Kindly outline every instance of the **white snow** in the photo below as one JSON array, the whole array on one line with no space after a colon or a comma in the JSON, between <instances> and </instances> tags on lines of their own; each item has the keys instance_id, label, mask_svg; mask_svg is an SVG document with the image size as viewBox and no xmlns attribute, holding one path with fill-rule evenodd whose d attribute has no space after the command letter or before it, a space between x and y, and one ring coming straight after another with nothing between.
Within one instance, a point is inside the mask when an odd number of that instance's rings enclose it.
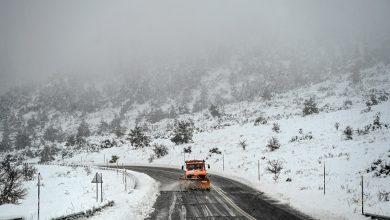
<instances>
[{"instance_id":1,"label":"white snow","mask_svg":"<svg viewBox=\"0 0 390 220\"><path fill-rule=\"evenodd\" d=\"M117 139L114 135L106 136L93 136L87 140L92 143L98 143L107 139L115 139L119 146L95 152L82 152L63 162L79 164L106 164L113 154L119 156L119 165L124 164L175 167L180 168L184 159L206 159L211 166L211 173L221 174L238 180L262 191L273 198L318 219L365 219L361 214L360 181L363 174L365 191L364 200L366 212L390 216L390 201L379 201L378 192L382 190L390 192L390 177L376 177L371 173L364 172L375 160L381 159L390 164L390 129L384 128L360 136L355 133L352 140L346 140L343 131L348 125L357 130L372 123L376 114L380 113L381 122L390 124L390 100L383 101L373 106L369 112L365 104L372 89L390 92L390 66L379 66L363 71L364 80L357 85L351 85L348 76L342 76L320 83L275 95L271 101L256 100L252 102L242 102L224 106L225 116L220 120L211 117L207 110L196 114L188 114L180 117L193 119L197 128L192 143L176 146L169 139L173 120L167 119L150 126L153 142L166 144L170 150L168 155L149 164L148 159L153 152L151 148L135 150L124 137ZM53 209L45 208L48 218L97 205L94 199L94 186L90 182L91 176L75 174L58 178L56 172L66 173L71 168L61 167L59 169L40 167L45 182L49 197L47 207L57 207ZM105 199L114 198L122 202L94 217L104 219L110 217L131 216L135 219L144 217L151 210L157 191L156 184L148 177L133 173L140 180L146 179L130 194L123 194L123 186L118 180L115 173L102 174L119 187L104 190L111 193ZM36 191L35 182L28 182L28 186L30 193L20 206L12 205L0 206L0 213L14 214L25 213L29 219L36 214ZM271 174L266 172L267 160L282 160L284 168L278 180L274 181ZM302 117L303 102L310 97L315 97L320 113ZM97 125L102 117L107 118L112 110L106 110L100 114L88 115L88 123ZM281 145L280 149L270 152L265 148L270 137L277 137ZM136 113L140 109L135 108L128 113L123 125L130 129L134 124ZM314 139L295 142L289 142L293 136L300 136L299 129L303 129L304 134L311 133ZM222 155L209 155L209 149L216 147L223 152L225 169L222 169ZM254 119L263 115L269 122L265 125L254 126ZM326 163L326 195L323 194L323 168ZM191 155L182 155L183 147L193 146ZM279 123L281 132L277 133L272 130L272 123ZM240 140L245 140L248 145L244 151L238 144ZM66 195L66 185L72 186L72 194ZM257 162L260 161L260 182L258 178ZM352 101L352 106L345 106L344 101ZM341 123L338 131L334 126L336 122ZM30 212L21 212L27 207ZM286 178L291 178L292 182L286 182ZM82 200L77 196L82 193ZM64 200L64 196L71 198Z\"/></svg>"},{"instance_id":2,"label":"white snow","mask_svg":"<svg viewBox=\"0 0 390 220\"><path fill-rule=\"evenodd\" d=\"M363 82L357 86L351 86L346 76L278 95L270 102L259 101L238 103L225 106L225 113L230 115L221 122L209 116L207 110L198 114L184 116L193 119L201 132L194 133L194 143L176 146L168 139L158 138L153 142L166 144L170 151L168 155L148 165L168 166L180 168L184 158L182 151L184 147L192 146L193 153L184 157L188 158L205 159L211 164L211 172L232 177L263 191L269 196L318 219L366 219L360 214L361 206L360 181L363 174L365 191L364 201L366 212L390 216L390 203L378 200L379 190L390 191L390 177L374 177L372 173L364 172L375 160L381 158L389 163L390 151L390 130L385 128L373 131L366 135L353 134L353 140L346 140L343 131L347 125L356 129L361 128L373 122L375 115L380 112L381 123L390 123L390 101L384 101L372 107L370 112L364 112L367 95L371 89L390 91L389 79L390 75L390 67L379 67L366 70ZM148 159L152 152L150 148L135 150L125 140L121 147L102 150L98 153L83 153L70 160L77 163L81 156L86 163L105 163L104 159L116 154L120 157L119 164L148 164ZM324 109L320 113L302 117L303 101L311 96L315 97L319 107ZM277 159L283 161L284 168L277 182L272 179L272 175L266 172L267 161ZM152 134L167 134L166 129L171 122L166 120L153 125ZM274 152L267 151L266 144L271 137L278 137L282 147ZM301 127L304 134L311 132L313 139L296 142L289 142L294 135L301 136L298 132ZM216 146L223 152L225 161L225 171L222 170L222 155L208 156L208 150ZM261 115L267 117L269 122L265 125L253 126L254 119ZM326 163L326 195L323 194L323 168ZM281 132L277 133L272 131L272 123L280 124ZM248 145L245 150L238 146L239 140L245 140ZM353 104L349 107L344 107L345 100L351 100ZM259 159L261 180L257 176L257 165ZM334 126L336 122L341 123L338 131ZM293 182L286 182L286 178L291 178ZM105 137L96 137L98 141Z\"/></svg>"},{"instance_id":3,"label":"white snow","mask_svg":"<svg viewBox=\"0 0 390 220\"><path fill-rule=\"evenodd\" d=\"M103 211L96 214L92 219L107 219L108 215L111 219L144 219L151 210L157 194L157 184L152 178L140 173L128 171L127 184L127 191L123 182L123 174L110 170L103 170L95 168L90 168L90 173L85 167L74 167L51 165L36 165L42 177L41 184L42 184L40 196L40 219L49 219L87 210L93 207L99 207L108 202L113 200L115 203L113 207L107 207ZM19 205L8 204L0 206L0 218L13 217L24 217L26 220L31 219L37 219L37 209L38 205L37 190L37 179L23 183L29 192L25 199L21 200ZM100 191L100 183L99 186L99 199L97 203L96 198L96 184L91 182L96 172L103 175L103 202L101 202Z\"/></svg>"}]
</instances>

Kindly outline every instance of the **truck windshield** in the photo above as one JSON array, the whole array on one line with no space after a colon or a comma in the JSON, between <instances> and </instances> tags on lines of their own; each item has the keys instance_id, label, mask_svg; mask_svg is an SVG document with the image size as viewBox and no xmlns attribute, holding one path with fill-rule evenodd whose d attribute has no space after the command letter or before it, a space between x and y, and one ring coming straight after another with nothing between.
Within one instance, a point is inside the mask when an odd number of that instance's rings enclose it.
<instances>
[{"instance_id":1,"label":"truck windshield","mask_svg":"<svg viewBox=\"0 0 390 220\"><path fill-rule=\"evenodd\" d=\"M201 164L188 164L187 166L187 170L202 170L203 165Z\"/></svg>"}]
</instances>

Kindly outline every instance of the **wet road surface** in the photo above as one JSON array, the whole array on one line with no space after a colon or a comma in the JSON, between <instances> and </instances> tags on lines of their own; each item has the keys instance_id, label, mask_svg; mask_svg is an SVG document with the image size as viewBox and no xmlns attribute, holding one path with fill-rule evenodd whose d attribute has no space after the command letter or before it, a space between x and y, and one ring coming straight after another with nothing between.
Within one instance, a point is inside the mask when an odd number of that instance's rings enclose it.
<instances>
[{"instance_id":1,"label":"wet road surface","mask_svg":"<svg viewBox=\"0 0 390 220\"><path fill-rule=\"evenodd\" d=\"M179 219L241 219L262 219L271 220L282 219L287 220L310 219L310 218L288 207L279 204L263 195L262 193L236 181L215 175L210 175L211 187L211 191L181 191L178 182L179 177L183 172L178 169L155 167L133 166L129 166L125 168L149 175L161 183L160 194L154 206L154 211L148 219L154 220Z\"/></svg>"}]
</instances>

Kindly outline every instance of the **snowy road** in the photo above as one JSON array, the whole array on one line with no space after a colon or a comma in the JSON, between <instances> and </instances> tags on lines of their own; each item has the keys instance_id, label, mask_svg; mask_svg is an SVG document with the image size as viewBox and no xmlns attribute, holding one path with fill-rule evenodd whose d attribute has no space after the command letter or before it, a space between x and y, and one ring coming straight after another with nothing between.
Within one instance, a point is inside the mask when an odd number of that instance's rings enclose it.
<instances>
[{"instance_id":1,"label":"snowy road","mask_svg":"<svg viewBox=\"0 0 390 220\"><path fill-rule=\"evenodd\" d=\"M182 170L168 168L132 166L126 168L128 169L147 174L161 183L160 194L154 206L155 210L151 215L149 219L292 219L309 219L302 214L276 203L252 188L232 180L215 175L211 175L212 187L210 192L195 191L181 192L178 185L178 179Z\"/></svg>"}]
</instances>

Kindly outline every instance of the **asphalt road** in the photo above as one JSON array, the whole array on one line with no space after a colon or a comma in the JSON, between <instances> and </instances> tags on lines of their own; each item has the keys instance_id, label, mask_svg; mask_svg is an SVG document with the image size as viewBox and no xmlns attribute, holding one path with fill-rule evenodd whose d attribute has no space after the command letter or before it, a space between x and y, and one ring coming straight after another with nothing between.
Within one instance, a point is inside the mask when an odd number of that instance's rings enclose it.
<instances>
[{"instance_id":1,"label":"asphalt road","mask_svg":"<svg viewBox=\"0 0 390 220\"><path fill-rule=\"evenodd\" d=\"M177 169L154 167L130 166L127 169L147 174L161 183L160 190L160 194L154 206L154 211L148 219L166 220L187 219L255 219L273 220L280 219L286 220L311 219L301 213L279 204L263 195L262 193L236 181L225 178L215 175L210 175L211 187L211 191L181 191L178 182L179 177L183 172Z\"/></svg>"}]
</instances>

